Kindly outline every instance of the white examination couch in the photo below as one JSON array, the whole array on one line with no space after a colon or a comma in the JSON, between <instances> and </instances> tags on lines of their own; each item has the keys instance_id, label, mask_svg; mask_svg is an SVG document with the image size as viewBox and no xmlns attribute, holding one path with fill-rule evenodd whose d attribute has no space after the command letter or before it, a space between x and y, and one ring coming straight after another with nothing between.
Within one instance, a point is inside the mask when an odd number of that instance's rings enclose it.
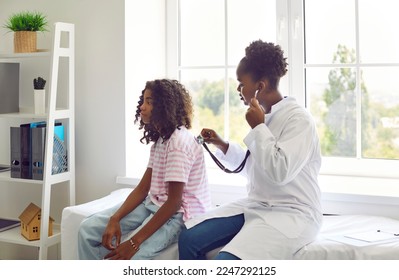
<instances>
[{"instance_id":1,"label":"white examination couch","mask_svg":"<svg viewBox=\"0 0 399 280\"><path fill-rule=\"evenodd\" d=\"M308 259L312 260L323 259L335 260L352 259L399 259L399 236L393 235L399 232L399 221L394 219L379 216L359 215L343 215L341 216L324 216L322 228L317 240L305 246L295 254L294 259ZM113 206L123 201L131 191L133 189L127 188L114 191L107 196L90 202L79 205L67 207L63 210L61 225L61 259L78 259L77 246L77 237L79 225L84 218L99 211ZM178 259L177 244L174 244L163 251L157 258L167 260L174 259ZM210 259L216 254L217 249L207 254Z\"/></svg>"}]
</instances>

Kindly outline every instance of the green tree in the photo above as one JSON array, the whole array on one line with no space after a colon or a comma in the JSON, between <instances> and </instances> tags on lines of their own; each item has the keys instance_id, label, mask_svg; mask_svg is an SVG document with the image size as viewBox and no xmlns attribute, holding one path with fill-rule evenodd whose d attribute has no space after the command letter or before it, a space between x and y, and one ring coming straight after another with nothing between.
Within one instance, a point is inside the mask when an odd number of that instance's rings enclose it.
<instances>
[{"instance_id":1,"label":"green tree","mask_svg":"<svg viewBox=\"0 0 399 280\"><path fill-rule=\"evenodd\" d=\"M384 127L383 122L384 117L387 121L391 120L394 121L399 115L399 105L387 108L384 104L378 103L371 103L370 106L370 122L369 126L370 138L369 145L366 150L363 151L363 156L367 158L395 159L399 159L399 150L398 145L399 133L399 129L394 127Z\"/></svg>"},{"instance_id":2,"label":"green tree","mask_svg":"<svg viewBox=\"0 0 399 280\"><path fill-rule=\"evenodd\" d=\"M356 132L357 128L356 123L356 72L354 68L346 67L332 69L329 73L329 83L322 96L322 99L327 107L327 111L323 113L322 118L324 123L322 149L323 154L329 156L345 156L352 157L356 156ZM355 62L356 55L354 50L342 45L338 45L338 49L333 58L333 63L339 63L346 64ZM367 90L361 77L362 105L362 124L368 124L368 108L369 100ZM367 147L367 127L362 128L362 146Z\"/></svg>"},{"instance_id":3,"label":"green tree","mask_svg":"<svg viewBox=\"0 0 399 280\"><path fill-rule=\"evenodd\" d=\"M194 81L187 83L194 102L196 104L195 108L194 117L193 130L199 133L201 129L205 127L213 129L219 133L221 137L226 138L228 137L224 133L224 122L225 96L224 92L225 86L223 78L222 80L210 82L206 80ZM242 145L244 145L242 140L248 131L248 126L245 121L244 115L246 109L243 105L236 89L237 83L234 79L229 79L229 123L229 130L230 132L229 139Z\"/></svg>"},{"instance_id":4,"label":"green tree","mask_svg":"<svg viewBox=\"0 0 399 280\"><path fill-rule=\"evenodd\" d=\"M223 78L222 80L211 82L206 83L206 82L202 83L203 87L199 89L198 96L198 106L204 108L208 108L212 110L215 116L221 114L222 109L223 111L225 97L224 92L225 87ZM232 79L229 79L229 94L230 96L236 93L235 86L236 82ZM239 98L229 98L229 106L237 106L239 103Z\"/></svg>"}]
</instances>

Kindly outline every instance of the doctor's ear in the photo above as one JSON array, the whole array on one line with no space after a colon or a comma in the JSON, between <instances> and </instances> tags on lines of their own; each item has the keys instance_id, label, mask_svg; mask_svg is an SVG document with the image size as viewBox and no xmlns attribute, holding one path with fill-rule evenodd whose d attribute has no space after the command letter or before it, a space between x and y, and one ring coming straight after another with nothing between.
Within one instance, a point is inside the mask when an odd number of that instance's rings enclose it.
<instances>
[{"instance_id":1,"label":"doctor's ear","mask_svg":"<svg viewBox=\"0 0 399 280\"><path fill-rule=\"evenodd\" d=\"M259 92L267 90L268 84L268 82L267 81L263 81L263 80L259 82L258 90Z\"/></svg>"},{"instance_id":2,"label":"doctor's ear","mask_svg":"<svg viewBox=\"0 0 399 280\"><path fill-rule=\"evenodd\" d=\"M256 93L257 94L261 92L264 88L265 85L264 82L260 82L257 88Z\"/></svg>"}]
</instances>

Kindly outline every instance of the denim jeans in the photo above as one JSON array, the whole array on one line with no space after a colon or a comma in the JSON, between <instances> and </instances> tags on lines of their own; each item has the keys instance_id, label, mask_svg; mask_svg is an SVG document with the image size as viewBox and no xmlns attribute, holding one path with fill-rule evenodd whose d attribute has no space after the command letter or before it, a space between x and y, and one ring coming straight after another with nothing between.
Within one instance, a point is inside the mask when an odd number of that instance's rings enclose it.
<instances>
[{"instance_id":1,"label":"denim jeans","mask_svg":"<svg viewBox=\"0 0 399 280\"><path fill-rule=\"evenodd\" d=\"M81 223L78 235L78 251L80 259L102 259L110 251L101 245L102 235L111 215L119 209L120 205L103 211L90 216ZM173 243L177 242L180 231L184 228L183 213L177 213L152 235L140 245L140 249L131 259L152 259L161 251ZM120 224L122 235L122 242L124 237L130 236L134 230L140 229L144 225L152 218L154 213L160 208L153 204L148 198L122 219L121 218Z\"/></svg>"},{"instance_id":2,"label":"denim jeans","mask_svg":"<svg viewBox=\"0 0 399 280\"><path fill-rule=\"evenodd\" d=\"M242 214L229 217L213 218L202 222L189 229L184 228L180 234L179 241L179 259L184 260L202 260L206 259L206 253L214 249L225 245L232 240L235 235L239 232L244 224L244 215ZM217 255L216 259L240 259L235 256L227 252L222 252Z\"/></svg>"}]
</instances>

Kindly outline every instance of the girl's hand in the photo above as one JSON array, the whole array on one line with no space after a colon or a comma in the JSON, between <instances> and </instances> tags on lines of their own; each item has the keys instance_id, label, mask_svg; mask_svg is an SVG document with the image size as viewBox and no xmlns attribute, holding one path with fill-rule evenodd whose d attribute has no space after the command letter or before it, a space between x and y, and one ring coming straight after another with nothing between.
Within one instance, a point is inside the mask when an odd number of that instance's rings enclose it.
<instances>
[{"instance_id":1,"label":"girl's hand","mask_svg":"<svg viewBox=\"0 0 399 280\"><path fill-rule=\"evenodd\" d=\"M120 222L115 220L111 217L103 234L102 239L102 245L109 250L112 250L118 247L120 243L121 237L121 232L119 223ZM112 242L115 237L115 244Z\"/></svg>"},{"instance_id":2,"label":"girl's hand","mask_svg":"<svg viewBox=\"0 0 399 280\"><path fill-rule=\"evenodd\" d=\"M104 259L113 260L130 260L138 251L139 250L135 250L130 244L130 241L128 240L119 245L118 247L110 252L105 256L104 255Z\"/></svg>"}]
</instances>

